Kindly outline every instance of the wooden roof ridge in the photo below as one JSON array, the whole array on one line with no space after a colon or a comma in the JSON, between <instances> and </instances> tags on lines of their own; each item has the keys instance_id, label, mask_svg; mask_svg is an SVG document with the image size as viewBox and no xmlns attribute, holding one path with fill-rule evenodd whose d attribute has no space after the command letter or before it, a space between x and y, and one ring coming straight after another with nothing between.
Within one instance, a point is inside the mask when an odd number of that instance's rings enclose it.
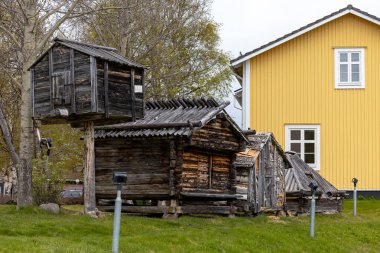
<instances>
[{"instance_id":1,"label":"wooden roof ridge","mask_svg":"<svg viewBox=\"0 0 380 253\"><path fill-rule=\"evenodd\" d=\"M131 60L126 58L120 54L116 48L109 47L88 43L82 42L66 39L56 37L52 40L53 44L38 57L28 68L29 71L32 67L36 64L44 57L48 54L49 50L58 45L62 45L66 47L71 48L84 54L107 61L129 66L132 67L145 69L144 66Z\"/></svg>"},{"instance_id":2,"label":"wooden roof ridge","mask_svg":"<svg viewBox=\"0 0 380 253\"><path fill-rule=\"evenodd\" d=\"M285 152L277 140L272 132L258 132L250 130L249 131L245 131L245 135L246 135L249 141L250 145L247 146L250 148L256 150L260 153L268 141L271 141L277 148L281 156L283 157L284 161L291 165L285 153Z\"/></svg>"},{"instance_id":3,"label":"wooden roof ridge","mask_svg":"<svg viewBox=\"0 0 380 253\"><path fill-rule=\"evenodd\" d=\"M206 98L202 97L203 98L183 98L163 99L155 100L153 99L147 100L145 105L147 110L154 110L158 109L162 110L175 109L182 107L182 109L191 109L214 108L224 108L230 103L227 101L218 101L213 98Z\"/></svg>"},{"instance_id":4,"label":"wooden roof ridge","mask_svg":"<svg viewBox=\"0 0 380 253\"><path fill-rule=\"evenodd\" d=\"M104 46L90 43L81 42L73 40L66 39L58 37L56 37L52 40L55 42L65 42L72 43L80 45L82 45L94 48L107 50L112 51L113 51L117 52L118 50L116 48Z\"/></svg>"},{"instance_id":5,"label":"wooden roof ridge","mask_svg":"<svg viewBox=\"0 0 380 253\"><path fill-rule=\"evenodd\" d=\"M229 126L239 139L243 140L249 145L249 141L240 128L228 114L224 109L229 105L230 101L218 101L212 97L208 98L203 97L199 98L187 98L165 99L158 100L150 99L145 102L145 117L134 122L121 123L113 125L99 126L96 127L95 138L118 137L140 137L163 136L185 136L189 137L195 132L206 125L215 118L219 117L229 122Z\"/></svg>"}]
</instances>

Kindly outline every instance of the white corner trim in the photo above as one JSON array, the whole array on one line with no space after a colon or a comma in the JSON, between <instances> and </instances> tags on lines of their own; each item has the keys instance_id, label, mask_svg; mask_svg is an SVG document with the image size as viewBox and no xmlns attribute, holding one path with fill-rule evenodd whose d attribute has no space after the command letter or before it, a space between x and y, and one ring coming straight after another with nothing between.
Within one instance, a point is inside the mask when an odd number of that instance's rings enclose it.
<instances>
[{"instance_id":1,"label":"white corner trim","mask_svg":"<svg viewBox=\"0 0 380 253\"><path fill-rule=\"evenodd\" d=\"M269 50L297 37L314 29L327 23L340 17L350 13L367 20L374 23L380 26L380 22L377 20L352 9L348 9L344 11L329 18L319 22L290 36L287 37L277 42L272 44L246 56L231 64L234 67L243 62L264 52Z\"/></svg>"},{"instance_id":2,"label":"white corner trim","mask_svg":"<svg viewBox=\"0 0 380 253\"><path fill-rule=\"evenodd\" d=\"M250 60L248 60L243 63L243 73L242 94L242 129L247 131L250 126L250 75Z\"/></svg>"}]
</instances>

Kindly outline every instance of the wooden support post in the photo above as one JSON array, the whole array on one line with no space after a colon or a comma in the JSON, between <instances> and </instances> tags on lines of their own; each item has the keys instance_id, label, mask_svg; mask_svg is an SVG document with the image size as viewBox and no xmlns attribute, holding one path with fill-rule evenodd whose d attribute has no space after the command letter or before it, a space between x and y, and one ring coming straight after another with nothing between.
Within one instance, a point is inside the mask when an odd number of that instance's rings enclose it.
<instances>
[{"instance_id":1,"label":"wooden support post","mask_svg":"<svg viewBox=\"0 0 380 253\"><path fill-rule=\"evenodd\" d=\"M254 188L255 186L253 182L254 182L254 167L249 167L248 170L248 182L247 197L247 201L250 208L250 211L252 211L252 207L254 207L255 203L254 192Z\"/></svg>"},{"instance_id":2,"label":"wooden support post","mask_svg":"<svg viewBox=\"0 0 380 253\"><path fill-rule=\"evenodd\" d=\"M144 71L143 69L141 73L141 77L142 93L142 101L143 99L142 113L143 117L145 114L145 104L144 100L145 102L144 97L145 92L144 77Z\"/></svg>"},{"instance_id":3,"label":"wooden support post","mask_svg":"<svg viewBox=\"0 0 380 253\"><path fill-rule=\"evenodd\" d=\"M258 212L260 212L262 207L264 206L265 200L265 174L264 170L265 166L264 161L264 153L266 153L262 151L257 159L259 159L259 163L258 180Z\"/></svg>"},{"instance_id":4,"label":"wooden support post","mask_svg":"<svg viewBox=\"0 0 380 253\"><path fill-rule=\"evenodd\" d=\"M50 101L51 111L55 110L54 109L54 103L53 99L54 95L53 78L53 53L51 48L48 52L49 74L50 92Z\"/></svg>"},{"instance_id":5,"label":"wooden support post","mask_svg":"<svg viewBox=\"0 0 380 253\"><path fill-rule=\"evenodd\" d=\"M109 118L109 89L108 72L108 63L106 60L104 63L104 99L105 117L108 118Z\"/></svg>"},{"instance_id":6,"label":"wooden support post","mask_svg":"<svg viewBox=\"0 0 380 253\"><path fill-rule=\"evenodd\" d=\"M75 57L74 53L74 49L71 48L70 51L70 81L72 85L71 96L71 102L72 112L75 113L76 113L76 87L75 80L74 57Z\"/></svg>"},{"instance_id":7,"label":"wooden support post","mask_svg":"<svg viewBox=\"0 0 380 253\"><path fill-rule=\"evenodd\" d=\"M134 121L136 120L136 116L135 101L136 100L135 93L135 69L132 68L130 73L131 83L131 101L132 117L132 121Z\"/></svg>"},{"instance_id":8,"label":"wooden support post","mask_svg":"<svg viewBox=\"0 0 380 253\"><path fill-rule=\"evenodd\" d=\"M97 75L97 61L95 57L91 56L90 59L90 77L91 83L91 112L98 112L98 94Z\"/></svg>"},{"instance_id":9,"label":"wooden support post","mask_svg":"<svg viewBox=\"0 0 380 253\"><path fill-rule=\"evenodd\" d=\"M34 84L35 86L34 81L34 68L30 70L30 84L31 88L30 86L31 100L31 106L32 118L36 117L35 116L34 99Z\"/></svg>"},{"instance_id":10,"label":"wooden support post","mask_svg":"<svg viewBox=\"0 0 380 253\"><path fill-rule=\"evenodd\" d=\"M230 183L230 191L228 191L232 194L236 194L237 186L237 172L236 165L235 160L236 162L236 158L237 157L233 158L232 163L230 167L229 181Z\"/></svg>"},{"instance_id":11,"label":"wooden support post","mask_svg":"<svg viewBox=\"0 0 380 253\"><path fill-rule=\"evenodd\" d=\"M175 175L174 175L176 164L176 151L175 144L174 140L171 140L170 143L170 151L169 156L170 161L169 168L169 180L170 194L171 196L175 195Z\"/></svg>"},{"instance_id":12,"label":"wooden support post","mask_svg":"<svg viewBox=\"0 0 380 253\"><path fill-rule=\"evenodd\" d=\"M208 184L209 182L208 186L210 190L212 187L212 176L213 160L213 156L211 155L209 155L208 170L208 176L209 181Z\"/></svg>"},{"instance_id":13,"label":"wooden support post","mask_svg":"<svg viewBox=\"0 0 380 253\"><path fill-rule=\"evenodd\" d=\"M95 161L94 138L94 122L90 121L84 123L84 140L85 144L84 149L84 202L85 214L91 211L95 211L96 207L95 184Z\"/></svg>"},{"instance_id":14,"label":"wooden support post","mask_svg":"<svg viewBox=\"0 0 380 253\"><path fill-rule=\"evenodd\" d=\"M278 184L281 183L276 181L278 165L277 160L278 160L277 153L277 148L278 147L274 146L274 151L273 157L274 161L273 163L272 180L272 208L277 208L277 201L278 195L282 192L278 192Z\"/></svg>"}]
</instances>

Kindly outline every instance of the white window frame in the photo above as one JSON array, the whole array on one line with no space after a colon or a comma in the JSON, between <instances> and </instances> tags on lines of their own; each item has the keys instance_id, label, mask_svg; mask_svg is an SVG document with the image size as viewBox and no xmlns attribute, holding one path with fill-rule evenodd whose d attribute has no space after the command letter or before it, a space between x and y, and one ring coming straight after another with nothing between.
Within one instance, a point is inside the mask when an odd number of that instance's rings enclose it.
<instances>
[{"instance_id":1,"label":"white window frame","mask_svg":"<svg viewBox=\"0 0 380 253\"><path fill-rule=\"evenodd\" d=\"M335 72L334 70L335 76L335 88L338 89L361 89L365 88L365 48L335 48L334 50ZM348 82L340 82L340 59L339 54L341 53L348 53L348 56L349 54L347 65L348 63L348 75L349 79ZM351 73L351 54L349 53L359 53L359 78L359 82L352 82L351 79L352 78Z\"/></svg>"},{"instance_id":2,"label":"white window frame","mask_svg":"<svg viewBox=\"0 0 380 253\"><path fill-rule=\"evenodd\" d=\"M291 141L290 138L290 131L293 130L314 130L315 132L315 141L305 141L304 138L304 131L301 131L301 141L300 139L301 147L301 155L305 154L304 153L304 143L315 143L315 163L311 164L309 163L308 165L315 170L319 170L320 168L320 125L312 125L308 124L298 125L292 124L288 124L286 125L285 126L285 150L287 151L291 151L290 146Z\"/></svg>"}]
</instances>

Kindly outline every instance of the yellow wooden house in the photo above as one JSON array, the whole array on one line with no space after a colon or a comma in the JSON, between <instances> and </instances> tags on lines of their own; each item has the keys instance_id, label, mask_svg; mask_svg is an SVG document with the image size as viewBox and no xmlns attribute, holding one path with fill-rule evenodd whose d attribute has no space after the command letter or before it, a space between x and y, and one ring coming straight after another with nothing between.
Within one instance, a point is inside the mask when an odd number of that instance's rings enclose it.
<instances>
[{"instance_id":1,"label":"yellow wooden house","mask_svg":"<svg viewBox=\"0 0 380 253\"><path fill-rule=\"evenodd\" d=\"M285 149L295 151L312 167L339 189L348 190L353 188L352 177L359 178L358 189L380 194L380 19L350 5L344 8L245 54L231 61L231 65L242 86L235 96L240 97L243 110L243 129L251 128L260 131L271 131Z\"/></svg>"}]
</instances>

